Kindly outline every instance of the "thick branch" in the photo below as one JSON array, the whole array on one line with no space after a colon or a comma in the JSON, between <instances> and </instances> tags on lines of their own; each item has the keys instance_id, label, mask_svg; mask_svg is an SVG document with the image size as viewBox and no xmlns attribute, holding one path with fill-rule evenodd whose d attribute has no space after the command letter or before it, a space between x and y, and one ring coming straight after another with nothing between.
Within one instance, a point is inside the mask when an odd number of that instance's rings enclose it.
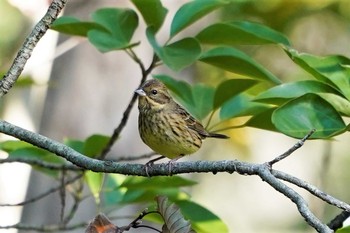
<instances>
[{"instance_id":1,"label":"thick branch","mask_svg":"<svg viewBox=\"0 0 350 233\"><path fill-rule=\"evenodd\" d=\"M53 0L46 13L40 21L36 25L30 34L26 39L24 43L18 53L12 65L9 70L4 76L0 83L0 97L4 96L12 87L22 72L27 61L30 58L33 51L39 41L43 36L46 32L50 26L56 19L59 14L65 5L67 0Z\"/></svg>"}]
</instances>

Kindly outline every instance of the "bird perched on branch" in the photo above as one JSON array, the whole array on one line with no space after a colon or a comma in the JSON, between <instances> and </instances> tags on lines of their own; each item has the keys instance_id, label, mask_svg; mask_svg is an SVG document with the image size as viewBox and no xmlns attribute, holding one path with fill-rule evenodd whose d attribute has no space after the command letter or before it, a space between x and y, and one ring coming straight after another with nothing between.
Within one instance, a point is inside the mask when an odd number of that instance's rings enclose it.
<instances>
[{"instance_id":1,"label":"bird perched on branch","mask_svg":"<svg viewBox=\"0 0 350 233\"><path fill-rule=\"evenodd\" d=\"M152 79L145 82L134 92L138 94L139 124L139 131L142 141L161 156L146 163L146 172L148 173L147 168L153 164L153 162L166 157L170 159L169 166L169 173L171 173L172 164L177 160L185 155L191 154L197 151L202 145L202 140L208 137L227 139L226 135L208 132L205 129L202 124L193 117L182 107L173 100L168 91L165 85L156 79Z\"/></svg>"}]
</instances>

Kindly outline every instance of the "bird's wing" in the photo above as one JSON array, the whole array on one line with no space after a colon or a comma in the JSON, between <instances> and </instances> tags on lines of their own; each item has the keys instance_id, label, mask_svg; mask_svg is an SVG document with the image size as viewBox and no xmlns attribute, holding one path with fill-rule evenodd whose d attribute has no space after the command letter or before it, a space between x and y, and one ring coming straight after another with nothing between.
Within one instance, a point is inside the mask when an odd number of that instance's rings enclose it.
<instances>
[{"instance_id":1,"label":"bird's wing","mask_svg":"<svg viewBox=\"0 0 350 233\"><path fill-rule=\"evenodd\" d=\"M197 132L202 138L204 138L209 136L208 132L206 131L201 123L192 116L184 109L180 106L178 104L178 111L182 118L185 122L188 128L193 130Z\"/></svg>"}]
</instances>

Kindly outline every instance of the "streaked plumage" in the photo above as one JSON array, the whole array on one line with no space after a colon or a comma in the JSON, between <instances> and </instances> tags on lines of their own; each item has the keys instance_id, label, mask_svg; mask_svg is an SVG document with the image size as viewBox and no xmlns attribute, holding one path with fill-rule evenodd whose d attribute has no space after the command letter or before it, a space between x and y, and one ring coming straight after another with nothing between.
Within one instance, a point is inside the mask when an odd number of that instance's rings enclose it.
<instances>
[{"instance_id":1,"label":"streaked plumage","mask_svg":"<svg viewBox=\"0 0 350 233\"><path fill-rule=\"evenodd\" d=\"M165 85L156 79L151 79L153 80L146 81L140 88L135 91L139 96L139 101L138 105L139 111L139 131L142 141L157 153L170 159L175 160L182 156L194 153L202 146L202 140L208 137L223 138L228 138L227 136L220 134L210 133L206 131L200 122L190 115L187 111L174 101L169 94Z\"/></svg>"}]
</instances>

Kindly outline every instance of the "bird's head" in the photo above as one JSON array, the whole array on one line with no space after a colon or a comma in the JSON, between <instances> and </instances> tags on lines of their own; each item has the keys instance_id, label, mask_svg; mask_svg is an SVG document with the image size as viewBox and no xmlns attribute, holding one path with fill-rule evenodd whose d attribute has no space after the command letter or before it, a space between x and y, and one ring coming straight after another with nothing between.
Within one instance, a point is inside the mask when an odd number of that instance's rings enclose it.
<instances>
[{"instance_id":1,"label":"bird's head","mask_svg":"<svg viewBox=\"0 0 350 233\"><path fill-rule=\"evenodd\" d=\"M156 79L152 79L145 82L136 90L135 91L139 96L139 104L138 106L140 110L152 110L157 111L161 109L165 106L172 101L172 99L167 90L166 86L162 83Z\"/></svg>"}]
</instances>

